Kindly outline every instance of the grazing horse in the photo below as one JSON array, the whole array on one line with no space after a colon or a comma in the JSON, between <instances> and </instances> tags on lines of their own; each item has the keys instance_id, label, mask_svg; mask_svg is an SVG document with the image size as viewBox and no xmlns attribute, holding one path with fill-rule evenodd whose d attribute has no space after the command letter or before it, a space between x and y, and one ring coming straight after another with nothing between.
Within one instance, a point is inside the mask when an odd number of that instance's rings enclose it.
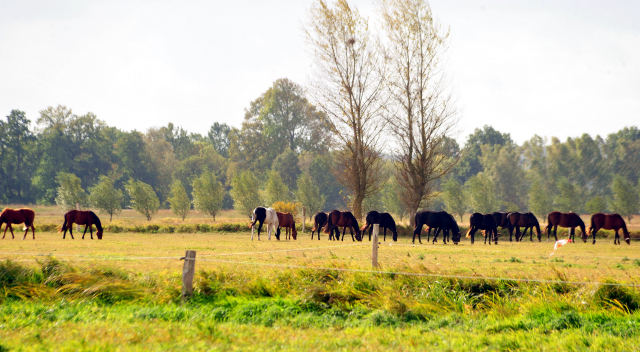
<instances>
[{"instance_id":1,"label":"grazing horse","mask_svg":"<svg viewBox=\"0 0 640 352\"><path fill-rule=\"evenodd\" d=\"M430 234L431 228L436 228L433 243L436 242L438 233L442 230L445 236L448 236L449 231L451 231L454 244L458 244L460 240L461 234L458 226L455 220L451 215L444 211L439 212L425 211L420 211L415 214L414 224L415 224L412 243L415 243L415 237L418 236L419 242L421 245L421 238L420 233L424 225L428 225Z\"/></svg>"},{"instance_id":2,"label":"grazing horse","mask_svg":"<svg viewBox=\"0 0 640 352\"><path fill-rule=\"evenodd\" d=\"M85 225L84 233L83 234L82 239L84 239L87 229L89 229L90 233L91 239L93 239L92 228L95 223L97 230L97 236L100 241L102 239L103 231L100 220L96 214L92 211L71 210L64 214L64 222L60 231L59 232L64 231L63 235L63 239L65 238L67 230L68 230L72 239L74 239L72 232L73 223L80 225Z\"/></svg>"},{"instance_id":3,"label":"grazing horse","mask_svg":"<svg viewBox=\"0 0 640 352\"><path fill-rule=\"evenodd\" d=\"M508 214L508 226L510 237L510 239L512 234L515 227L516 233L516 241L522 241L522 239L525 235L527 230L531 231L530 232L530 241L533 242L532 236L534 227L535 227L537 235L539 242L541 241L541 232L539 223L537 219L534 214L530 212L524 213L513 212ZM520 227L525 227L521 235L520 231Z\"/></svg>"},{"instance_id":4,"label":"grazing horse","mask_svg":"<svg viewBox=\"0 0 640 352\"><path fill-rule=\"evenodd\" d=\"M380 213L376 211L370 211L366 216L365 226L360 229L364 234L369 226L369 238L370 242L373 230L373 224L379 224L379 226L383 231L383 240L386 241L386 233L387 227L392 232L393 236L393 242L397 241L397 230L395 221L389 213Z\"/></svg>"},{"instance_id":5,"label":"grazing horse","mask_svg":"<svg viewBox=\"0 0 640 352\"><path fill-rule=\"evenodd\" d=\"M582 234L583 241L586 242L586 236L585 225L582 219L576 214L572 212L568 213L563 213L555 211L548 214L548 225L546 229L548 236L548 241L550 236L551 231L553 228L555 240L557 241L557 226L568 228L570 228L570 233L569 238L574 242L575 234L575 228L580 227ZM593 243L595 244L595 239Z\"/></svg>"},{"instance_id":6,"label":"grazing horse","mask_svg":"<svg viewBox=\"0 0 640 352\"><path fill-rule=\"evenodd\" d=\"M291 236L295 241L297 237L297 232L295 226L295 221L293 215L289 213L276 212L278 218L279 226L277 230L276 236L279 240L280 236L280 229L281 227L285 228L285 239L289 240Z\"/></svg>"},{"instance_id":7,"label":"grazing horse","mask_svg":"<svg viewBox=\"0 0 640 352\"><path fill-rule=\"evenodd\" d=\"M485 230L483 231L485 238L485 245L488 239L490 245L492 240L494 240L495 244L498 245L498 237L497 226L494 218L491 214L487 214L473 213L470 218L470 226L469 230L466 235L467 238L471 237L471 243L474 244L474 235L477 230Z\"/></svg>"},{"instance_id":8,"label":"grazing horse","mask_svg":"<svg viewBox=\"0 0 640 352\"><path fill-rule=\"evenodd\" d=\"M336 240L340 239L339 232L339 227L343 227L342 242L344 239L345 234L347 228L349 228L353 241L362 241L362 237L360 231L357 220L351 212L341 212L337 210L332 210L328 215L327 223L325 229L325 233L329 234L329 241L332 237ZM354 236L354 230L355 232L355 239ZM333 235L335 232L335 237Z\"/></svg>"},{"instance_id":9,"label":"grazing horse","mask_svg":"<svg viewBox=\"0 0 640 352\"><path fill-rule=\"evenodd\" d=\"M623 218L618 214L609 214L597 213L592 215L591 220L591 224L589 230L589 234L593 234L593 243L595 243L596 234L599 229L611 230L615 231L614 245L616 244L620 244L620 238L618 232L621 228L623 231L624 239L627 244L630 244L630 235L627 229L626 224ZM583 238L586 242L587 235L583 233Z\"/></svg>"},{"instance_id":10,"label":"grazing horse","mask_svg":"<svg viewBox=\"0 0 640 352\"><path fill-rule=\"evenodd\" d=\"M3 223L7 224L4 231L3 240L5 237L8 228L11 232L12 238L13 240L15 238L11 224L19 224L24 223L24 227L25 233L22 240L24 240L31 227L33 239L35 239L35 229L33 224L35 216L35 212L29 208L13 209L5 208L0 215L0 230Z\"/></svg>"},{"instance_id":11,"label":"grazing horse","mask_svg":"<svg viewBox=\"0 0 640 352\"><path fill-rule=\"evenodd\" d=\"M509 212L495 212L491 214L494 218L497 227L499 227L503 229L508 229L509 227L509 222L508 218ZM511 232L509 232L510 236L510 242L512 242L512 236ZM516 240L517 242L517 237Z\"/></svg>"},{"instance_id":12,"label":"grazing horse","mask_svg":"<svg viewBox=\"0 0 640 352\"><path fill-rule=\"evenodd\" d=\"M314 232L317 230L318 234L318 240L320 240L320 234L321 230L325 225L327 221L327 214L323 212L317 212L314 216L314 225L311 231L311 239L313 239Z\"/></svg>"},{"instance_id":13,"label":"grazing horse","mask_svg":"<svg viewBox=\"0 0 640 352\"><path fill-rule=\"evenodd\" d=\"M267 225L268 240L272 239L271 238L272 229L274 230L276 238L279 240L279 234L276 230L279 226L278 217L275 210L271 208L258 207L253 210L252 222L249 226L252 230L252 234L251 238L253 241L254 233L254 226L257 221L259 223L258 230L258 240L260 240L260 233L263 223Z\"/></svg>"}]
</instances>

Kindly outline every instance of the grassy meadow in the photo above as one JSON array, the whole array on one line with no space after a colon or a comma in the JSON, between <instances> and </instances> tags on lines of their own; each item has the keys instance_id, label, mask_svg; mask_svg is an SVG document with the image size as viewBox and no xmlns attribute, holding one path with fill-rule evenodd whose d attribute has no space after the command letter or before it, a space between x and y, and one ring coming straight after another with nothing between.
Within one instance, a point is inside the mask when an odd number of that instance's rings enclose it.
<instances>
[{"instance_id":1,"label":"grassy meadow","mask_svg":"<svg viewBox=\"0 0 640 352\"><path fill-rule=\"evenodd\" d=\"M412 245L407 237L381 243L379 250L380 273L370 273L371 242L355 243L346 237L344 242L310 239L308 230L295 241L250 240L251 232L225 233L105 233L103 240L62 239L62 235L54 231L36 233L36 240L0 240L0 351L54 350L333 350L350 351L381 350L637 350L640 342L640 290L632 287L606 286L597 283L640 284L640 241L614 247L612 238L599 238L595 245L580 242L563 246L550 258L553 242L507 242L502 235L499 245L470 244L465 238L460 245L428 244ZM185 250L197 250L194 297L186 304L180 304L182 260ZM63 213L52 207L36 208L36 222L51 223ZM148 222L140 216L125 211L112 221L127 226ZM172 224L182 221L162 212L152 222ZM222 214L216 221L246 222L235 212ZM504 278L582 282L590 284L509 281ZM201 223L210 220L193 213L186 221Z\"/></svg>"}]
</instances>

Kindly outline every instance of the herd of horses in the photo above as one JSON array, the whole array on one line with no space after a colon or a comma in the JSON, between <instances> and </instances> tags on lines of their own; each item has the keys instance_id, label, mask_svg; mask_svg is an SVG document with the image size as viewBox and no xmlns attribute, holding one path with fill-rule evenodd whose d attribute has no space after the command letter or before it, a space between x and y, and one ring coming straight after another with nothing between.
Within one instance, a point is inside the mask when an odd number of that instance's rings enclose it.
<instances>
[{"instance_id":1,"label":"herd of horses","mask_svg":"<svg viewBox=\"0 0 640 352\"><path fill-rule=\"evenodd\" d=\"M348 228L353 241L362 241L364 233L369 230L370 241L374 224L378 224L383 234L383 240L386 241L386 230L390 230L393 236L393 241L397 241L398 234L395 219L388 213L373 211L367 213L364 226L360 228L357 220L351 212L347 211L332 210L328 214L324 212L317 212L314 216L314 223L311 233L312 241L317 232L318 241L323 230L330 240L343 240ZM542 240L542 232L537 218L530 212L526 213L512 212L495 212L490 214L473 213L470 217L470 226L466 236L474 244L477 231L481 231L485 239L484 243L490 243L498 244L499 228L507 229L509 234L509 241L521 242L529 230L529 241L533 241L534 229L539 242ZM622 230L625 242L630 245L630 235L623 218L618 214L607 214L599 213L592 215L590 228L587 233L585 224L579 216L573 212L563 213L555 211L548 215L548 224L546 229L548 241L552 233L557 242L557 227L569 228L569 238L575 241L575 229L580 228L582 240L586 243L589 235L593 236L593 245L596 241L596 234L600 229L615 230L614 244L621 244L619 231ZM433 230L433 243L437 242L438 235L442 232L443 243L452 242L458 245L462 235L454 217L445 211L420 211L415 214L412 244L417 237L421 245L421 233L426 224L427 241L429 241ZM293 239L296 239L295 222L292 215L288 213L279 213L271 208L257 207L253 212L251 227L253 241L254 226L258 222L258 241L263 224L267 224L267 230L270 240L272 228L276 231L276 239L280 239L280 227L284 227L293 231ZM286 216L287 222L283 225L282 218ZM342 228L342 237L340 237L340 228Z\"/></svg>"},{"instance_id":2,"label":"herd of horses","mask_svg":"<svg viewBox=\"0 0 640 352\"><path fill-rule=\"evenodd\" d=\"M397 241L398 235L396 223L390 213L371 211L366 215L364 227L360 228L356 217L349 211L333 210L329 213L319 212L315 214L311 237L312 241L316 233L319 241L322 228L330 240L343 240L348 228L353 241L363 241L363 235L369 230L369 241L371 239L374 224L378 224L383 233L383 238L385 242L387 229L391 232L393 241ZM537 219L532 213L506 212L495 212L491 214L473 213L470 218L470 226L466 236L474 244L476 231L481 230L485 238L485 244L493 242L498 245L499 228L508 229L509 241L513 240L515 229L515 242L522 241L528 230L532 242L534 229L539 242L542 238L542 232ZM592 215L590 228L587 233L585 224L579 216L573 212L563 213L555 211L548 215L547 236L548 241L552 232L557 242L557 227L569 228L569 239L575 240L575 229L579 228L584 242L588 240L589 235L593 236L593 245L596 241L596 234L600 229L615 230L614 244L621 244L619 231L622 230L625 242L630 245L630 234L622 217L618 214L607 214L599 213ZM452 242L457 245L462 237L457 223L452 215L444 211L418 211L415 216L412 244L417 237L421 244L421 232L426 224L427 240L430 241L431 231L434 230L433 243L437 242L438 235L442 232L443 243ZM273 230L276 239L280 240L281 228L285 228L285 239L297 240L297 234L295 220L292 214L279 212L271 208L259 207L253 210L252 222L249 226L252 230L252 241L254 236L254 227L258 222L257 235L259 241L263 224L267 224L267 230L269 241ZM74 223L85 226L82 238L84 238L88 229L93 240L93 224L97 229L97 238L102 240L103 228L97 215L93 211L70 210L64 214L64 222L61 229L64 239L68 230L73 240L72 228ZM0 230L5 223L4 238L8 229L14 239L12 224L24 224L24 241L30 229L35 240L35 229L34 224L35 212L29 208L13 209L5 208L0 214ZM340 228L342 228L342 237L340 237Z\"/></svg>"}]
</instances>

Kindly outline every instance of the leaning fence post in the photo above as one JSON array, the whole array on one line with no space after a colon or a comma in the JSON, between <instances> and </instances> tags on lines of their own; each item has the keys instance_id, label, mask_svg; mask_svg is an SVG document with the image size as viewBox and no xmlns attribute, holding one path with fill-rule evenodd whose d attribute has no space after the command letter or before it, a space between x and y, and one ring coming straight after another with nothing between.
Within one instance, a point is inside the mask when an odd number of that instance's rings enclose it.
<instances>
[{"instance_id":1,"label":"leaning fence post","mask_svg":"<svg viewBox=\"0 0 640 352\"><path fill-rule=\"evenodd\" d=\"M372 264L373 268L377 268L378 266L378 244L379 246L378 240L379 224L373 224L373 229L372 250Z\"/></svg>"},{"instance_id":2,"label":"leaning fence post","mask_svg":"<svg viewBox=\"0 0 640 352\"><path fill-rule=\"evenodd\" d=\"M193 281L195 269L195 263L196 251L191 250L187 250L185 255L186 256L180 259L184 259L184 263L182 275L183 288L182 290L181 299L183 303L187 301L193 294Z\"/></svg>"},{"instance_id":3,"label":"leaning fence post","mask_svg":"<svg viewBox=\"0 0 640 352\"><path fill-rule=\"evenodd\" d=\"M304 233L305 229L306 212L306 207L302 207L302 233Z\"/></svg>"}]
</instances>

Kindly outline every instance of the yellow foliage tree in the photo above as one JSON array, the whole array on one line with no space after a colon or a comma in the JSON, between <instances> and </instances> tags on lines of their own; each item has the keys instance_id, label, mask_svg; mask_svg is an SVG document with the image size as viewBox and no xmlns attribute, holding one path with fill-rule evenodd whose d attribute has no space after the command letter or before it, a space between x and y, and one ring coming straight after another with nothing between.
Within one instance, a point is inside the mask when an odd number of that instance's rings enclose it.
<instances>
[{"instance_id":1,"label":"yellow foliage tree","mask_svg":"<svg viewBox=\"0 0 640 352\"><path fill-rule=\"evenodd\" d=\"M272 208L278 212L287 213L291 213L296 221L298 220L298 209L302 207L299 203L295 202L284 202L281 201L273 203Z\"/></svg>"}]
</instances>

